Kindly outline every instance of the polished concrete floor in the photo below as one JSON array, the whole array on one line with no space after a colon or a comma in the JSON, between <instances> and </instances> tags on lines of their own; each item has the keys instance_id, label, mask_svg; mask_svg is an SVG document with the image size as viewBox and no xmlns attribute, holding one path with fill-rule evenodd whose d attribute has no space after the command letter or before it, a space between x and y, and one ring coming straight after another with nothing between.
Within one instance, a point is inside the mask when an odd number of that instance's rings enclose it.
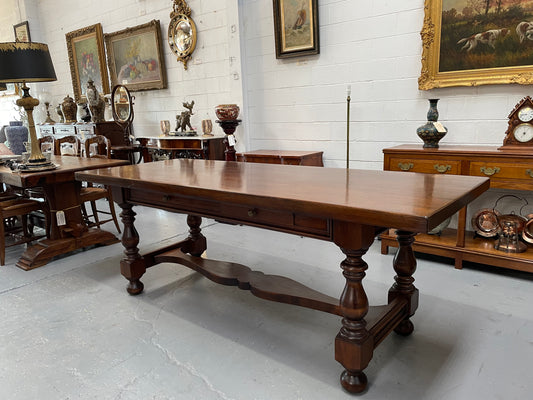
<instances>
[{"instance_id":1,"label":"polished concrete floor","mask_svg":"<svg viewBox=\"0 0 533 400\"><path fill-rule=\"evenodd\" d=\"M217 285L181 266L165 264L150 269L144 277L145 291L141 296L131 297L125 291L126 282L118 270L123 247L119 244L91 249L56 260L43 267L27 272L13 266L23 247L8 248L7 264L0 268L0 399L12 400L107 399L206 399L323 400L354 398L408 400L431 399L531 399L533 391L533 276L484 266L470 266L460 271L445 262L420 259L415 277L420 293L420 306L413 320L416 331L408 338L391 335L378 347L366 372L369 380L368 391L355 397L343 391L338 382L342 368L334 359L334 339L341 325L338 317L293 306L264 301L236 288ZM288 276L330 295L339 296L344 284L340 270L341 252L330 243L247 227L227 225L204 219L203 229L208 239L208 257L236 261L266 272ZM185 236L187 231L183 216L139 207L136 225L141 236L140 251L151 250ZM365 258L370 266L364 282L371 304L385 303L387 291L392 282L392 255L382 256L377 242Z\"/></svg>"}]
</instances>

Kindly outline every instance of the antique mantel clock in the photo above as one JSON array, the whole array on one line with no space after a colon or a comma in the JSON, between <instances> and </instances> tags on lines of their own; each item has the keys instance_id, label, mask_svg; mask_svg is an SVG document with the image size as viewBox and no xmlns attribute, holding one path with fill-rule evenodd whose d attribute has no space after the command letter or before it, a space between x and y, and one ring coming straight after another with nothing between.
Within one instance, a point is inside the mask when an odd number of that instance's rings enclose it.
<instances>
[{"instance_id":1,"label":"antique mantel clock","mask_svg":"<svg viewBox=\"0 0 533 400\"><path fill-rule=\"evenodd\" d=\"M530 96L526 96L516 105L508 117L508 126L502 146L497 149L501 150L516 150L533 151L533 101Z\"/></svg>"},{"instance_id":2,"label":"antique mantel clock","mask_svg":"<svg viewBox=\"0 0 533 400\"><path fill-rule=\"evenodd\" d=\"M174 0L173 9L170 15L171 20L169 24L167 39L172 52L177 56L178 61L181 61L184 65L184 69L187 69L187 63L191 56L195 48L197 39L197 33L195 24L191 17L191 10L185 0Z\"/></svg>"}]
</instances>

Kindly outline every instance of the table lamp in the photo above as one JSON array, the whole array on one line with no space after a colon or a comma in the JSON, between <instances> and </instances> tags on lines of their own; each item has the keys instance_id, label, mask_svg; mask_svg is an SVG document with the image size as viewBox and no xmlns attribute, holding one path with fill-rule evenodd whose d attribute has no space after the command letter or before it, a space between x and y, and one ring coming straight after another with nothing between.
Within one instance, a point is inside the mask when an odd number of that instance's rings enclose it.
<instances>
[{"instance_id":1,"label":"table lamp","mask_svg":"<svg viewBox=\"0 0 533 400\"><path fill-rule=\"evenodd\" d=\"M25 109L28 119L28 126L31 144L31 151L27 166L29 169L41 168L52 165L41 152L37 138L33 116L33 108L39 104L39 100L32 97L29 93L29 89L26 85L27 82L38 82L53 81L57 80L56 76L48 48L46 44L32 42L28 43L24 42L9 42L5 43L0 43L0 83L22 83L23 96L17 100L16 104Z\"/></svg>"}]
</instances>

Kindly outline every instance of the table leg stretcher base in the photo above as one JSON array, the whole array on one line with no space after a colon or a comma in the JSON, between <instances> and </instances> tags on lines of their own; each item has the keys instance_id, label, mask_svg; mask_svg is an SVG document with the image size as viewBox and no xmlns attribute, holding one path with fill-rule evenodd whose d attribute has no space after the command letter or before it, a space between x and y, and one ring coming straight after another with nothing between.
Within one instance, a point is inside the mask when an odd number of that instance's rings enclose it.
<instances>
[{"instance_id":1,"label":"table leg stretcher base","mask_svg":"<svg viewBox=\"0 0 533 400\"><path fill-rule=\"evenodd\" d=\"M42 240L28 247L16 264L17 267L26 270L30 270L46 264L54 257L71 252L78 249L95 245L107 245L116 243L119 241L112 233L95 228L91 228L79 237L73 237L53 240L47 239Z\"/></svg>"},{"instance_id":2,"label":"table leg stretcher base","mask_svg":"<svg viewBox=\"0 0 533 400\"><path fill-rule=\"evenodd\" d=\"M145 254L137 260L144 264L144 269L163 263L176 263L190 268L216 283L231 286L236 286L244 290L248 290L257 297L277 302L296 305L341 316L340 304L339 299L323 294L289 278L277 275L266 275L259 271L254 271L248 267L237 263L213 260L187 254L182 250L187 248L194 242L188 238L180 242ZM340 332L337 336L335 347L335 359L345 365L354 365L355 372L344 371L340 380L348 383L342 385L351 392L359 392L365 390L367 381L366 377L362 370L371 359L373 350L394 330L398 328L405 321L409 322L409 298L398 296L392 298L389 304L369 307L364 319L367 334L360 341L353 337L344 337ZM141 288L145 286L138 280L134 285ZM361 364L361 358L368 359ZM139 294L142 290L131 294Z\"/></svg>"}]
</instances>

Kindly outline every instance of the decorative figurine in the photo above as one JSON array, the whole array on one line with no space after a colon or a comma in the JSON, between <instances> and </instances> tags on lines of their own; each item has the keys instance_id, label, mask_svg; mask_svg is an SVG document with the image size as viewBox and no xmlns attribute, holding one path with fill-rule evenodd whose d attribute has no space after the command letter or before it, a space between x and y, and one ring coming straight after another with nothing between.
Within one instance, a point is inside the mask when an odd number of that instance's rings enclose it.
<instances>
[{"instance_id":1,"label":"decorative figurine","mask_svg":"<svg viewBox=\"0 0 533 400\"><path fill-rule=\"evenodd\" d=\"M61 104L58 104L56 108L56 112L59 116L60 117L60 121L58 122L63 123L64 123L64 119L63 114L61 108Z\"/></svg>"},{"instance_id":2,"label":"decorative figurine","mask_svg":"<svg viewBox=\"0 0 533 400\"><path fill-rule=\"evenodd\" d=\"M194 100L189 103L185 102L181 104L188 110L186 111L182 111L180 115L176 115L176 127L175 131L178 132L179 129L182 132L195 133L190 135L192 136L196 135L196 130L195 132L190 123L190 119L191 115L194 115L192 111L195 102ZM189 127L189 130L186 128Z\"/></svg>"},{"instance_id":3,"label":"decorative figurine","mask_svg":"<svg viewBox=\"0 0 533 400\"><path fill-rule=\"evenodd\" d=\"M89 108L93 122L105 122L104 112L105 114L105 102L100 96L97 89L94 85L94 81L91 79L89 79L87 86L86 94L89 105Z\"/></svg>"}]
</instances>

